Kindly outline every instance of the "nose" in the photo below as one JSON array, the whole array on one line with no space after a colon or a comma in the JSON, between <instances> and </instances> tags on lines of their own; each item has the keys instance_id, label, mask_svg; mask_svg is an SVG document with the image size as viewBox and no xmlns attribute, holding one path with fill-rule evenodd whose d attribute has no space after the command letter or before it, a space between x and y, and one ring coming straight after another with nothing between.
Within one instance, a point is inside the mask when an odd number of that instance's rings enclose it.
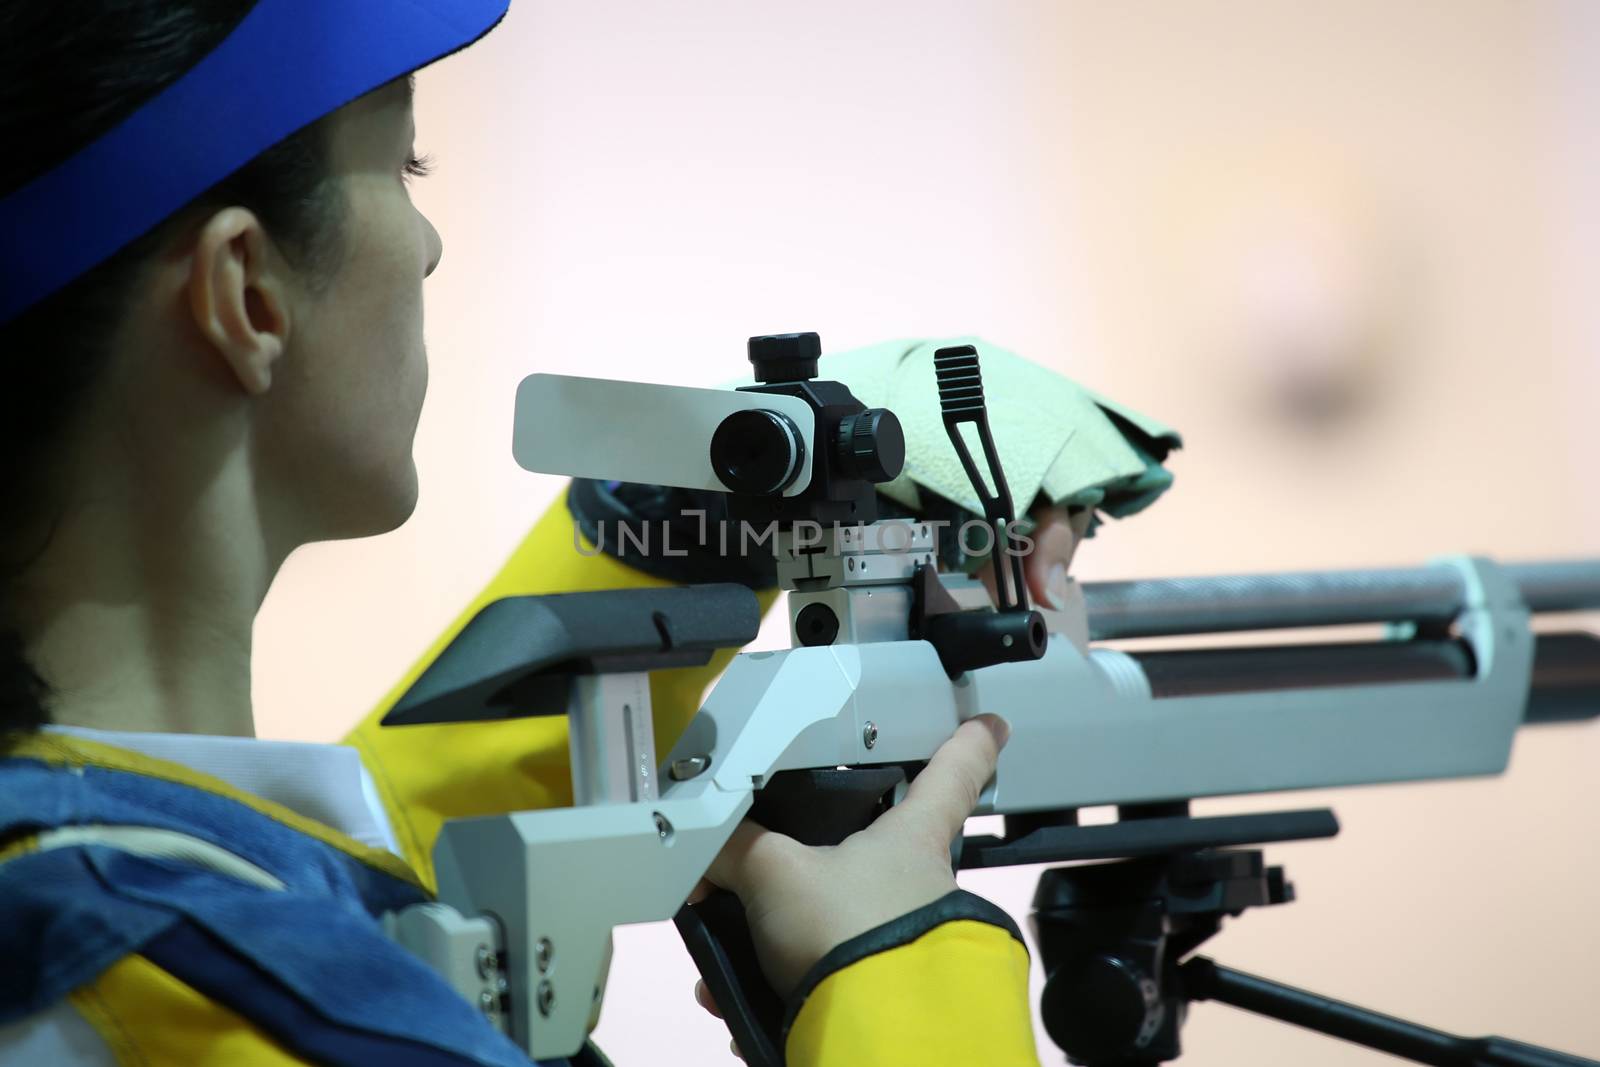
<instances>
[{"instance_id":1,"label":"nose","mask_svg":"<svg viewBox=\"0 0 1600 1067\"><path fill-rule=\"evenodd\" d=\"M428 256L425 277L431 276L437 268L442 257L443 248L441 236L426 215L420 215L424 229L426 247Z\"/></svg>"}]
</instances>

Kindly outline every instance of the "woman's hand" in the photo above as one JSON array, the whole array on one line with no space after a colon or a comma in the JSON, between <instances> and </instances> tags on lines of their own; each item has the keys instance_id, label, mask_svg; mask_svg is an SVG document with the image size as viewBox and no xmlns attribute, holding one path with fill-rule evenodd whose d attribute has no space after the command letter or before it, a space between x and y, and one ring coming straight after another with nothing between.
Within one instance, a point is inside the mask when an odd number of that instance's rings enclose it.
<instances>
[{"instance_id":1,"label":"woman's hand","mask_svg":"<svg viewBox=\"0 0 1600 1067\"><path fill-rule=\"evenodd\" d=\"M835 846L810 847L747 820L741 824L707 873L708 883L734 892L742 902L758 957L768 981L781 996L788 996L812 966L837 945L937 900L957 888L951 864L950 847L992 775L1010 728L995 715L981 715L961 725L912 782L905 798L867 827ZM702 1005L717 1013L702 983L695 992Z\"/></svg>"},{"instance_id":2,"label":"woman's hand","mask_svg":"<svg viewBox=\"0 0 1600 1067\"><path fill-rule=\"evenodd\" d=\"M740 825L690 900L702 899L714 886L731 890L741 899L763 969L772 988L786 998L808 970L836 945L934 901L957 888L948 851L991 775L1010 729L998 716L982 715L962 725L915 779L905 800L862 831L833 847L809 847L748 821ZM1089 515L1055 507L1035 508L1034 550L1023 564L1034 603L1059 608L1073 555L1087 527ZM696 1000L713 1015L722 1016L703 980L695 986ZM977 576L994 593L992 564L985 564Z\"/></svg>"},{"instance_id":3,"label":"woman's hand","mask_svg":"<svg viewBox=\"0 0 1600 1067\"><path fill-rule=\"evenodd\" d=\"M1060 609L1065 607L1070 568L1075 552L1085 537L1092 515L1085 508L1073 511L1060 507L1041 505L1030 512L1036 526L1030 536L1034 548L1023 560L1023 571L1033 607ZM992 600L997 598L992 558L974 574L987 589Z\"/></svg>"}]
</instances>

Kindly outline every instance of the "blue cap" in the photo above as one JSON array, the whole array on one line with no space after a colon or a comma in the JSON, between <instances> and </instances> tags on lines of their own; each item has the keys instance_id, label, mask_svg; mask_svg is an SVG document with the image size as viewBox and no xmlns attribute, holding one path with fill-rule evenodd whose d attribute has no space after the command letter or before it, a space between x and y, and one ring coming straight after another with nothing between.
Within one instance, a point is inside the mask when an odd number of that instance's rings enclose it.
<instances>
[{"instance_id":1,"label":"blue cap","mask_svg":"<svg viewBox=\"0 0 1600 1067\"><path fill-rule=\"evenodd\" d=\"M376 88L468 46L498 25L511 0L260 0L226 38L198 64L108 132L59 165L0 200L0 323L6 322L99 265L279 141Z\"/></svg>"}]
</instances>

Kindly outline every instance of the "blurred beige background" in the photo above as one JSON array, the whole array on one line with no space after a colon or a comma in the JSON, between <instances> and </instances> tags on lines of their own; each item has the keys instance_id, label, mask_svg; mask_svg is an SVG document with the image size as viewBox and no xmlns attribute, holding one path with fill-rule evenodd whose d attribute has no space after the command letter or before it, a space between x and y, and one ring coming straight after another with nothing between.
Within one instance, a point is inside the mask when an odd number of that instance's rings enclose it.
<instances>
[{"instance_id":1,"label":"blurred beige background","mask_svg":"<svg viewBox=\"0 0 1600 1067\"><path fill-rule=\"evenodd\" d=\"M439 165L415 195L445 237L444 265L429 286L431 393L416 447L424 494L416 517L396 535L300 552L277 584L258 628L258 717L265 736L334 739L377 698L486 579L560 487L515 467L508 450L514 384L533 369L700 385L738 374L748 334L816 329L831 350L898 337L976 332L1175 424L1186 434L1174 491L1149 513L1106 528L1076 564L1085 579L1408 563L1462 550L1513 558L1600 554L1597 422L1600 391L1600 5L1584 2L1125 3L824 1L808 4L517 1L499 33L420 79L419 144ZM1504 778L1286 798L1337 805L1345 830L1335 842L1271 848L1299 886L1299 903L1245 916L1208 947L1221 961L1463 1033L1493 1032L1599 1056L1600 725L1524 732ZM693 971L669 926L624 931L599 1038L616 1063L731 1064L721 1027L692 1005ZM1185 1064L1377 1064L1382 1057L1205 1004L1187 1026ZM1037 870L973 877L968 885L1025 916ZM1062 1062L1041 1032L1042 1063Z\"/></svg>"}]
</instances>

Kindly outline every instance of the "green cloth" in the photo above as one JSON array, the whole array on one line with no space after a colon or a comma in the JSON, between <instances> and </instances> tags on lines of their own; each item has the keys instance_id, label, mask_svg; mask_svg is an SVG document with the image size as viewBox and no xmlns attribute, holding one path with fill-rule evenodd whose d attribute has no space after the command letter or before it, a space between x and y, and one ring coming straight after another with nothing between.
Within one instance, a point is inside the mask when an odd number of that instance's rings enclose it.
<instances>
[{"instance_id":1,"label":"green cloth","mask_svg":"<svg viewBox=\"0 0 1600 1067\"><path fill-rule=\"evenodd\" d=\"M865 405L893 410L906 430L907 458L902 475L878 490L916 512L923 508L922 493L932 492L981 516L981 505L950 441L942 419L933 364L935 350L965 343L977 347L991 430L1017 510L1025 514L1040 496L1052 504L1120 518L1149 507L1172 483L1172 475L1162 464L1169 451L1181 447L1181 439L1173 429L1087 389L1061 375L973 336L934 340L901 340L822 357L818 378L843 381ZM986 469L975 433L967 441L981 469Z\"/></svg>"}]
</instances>

